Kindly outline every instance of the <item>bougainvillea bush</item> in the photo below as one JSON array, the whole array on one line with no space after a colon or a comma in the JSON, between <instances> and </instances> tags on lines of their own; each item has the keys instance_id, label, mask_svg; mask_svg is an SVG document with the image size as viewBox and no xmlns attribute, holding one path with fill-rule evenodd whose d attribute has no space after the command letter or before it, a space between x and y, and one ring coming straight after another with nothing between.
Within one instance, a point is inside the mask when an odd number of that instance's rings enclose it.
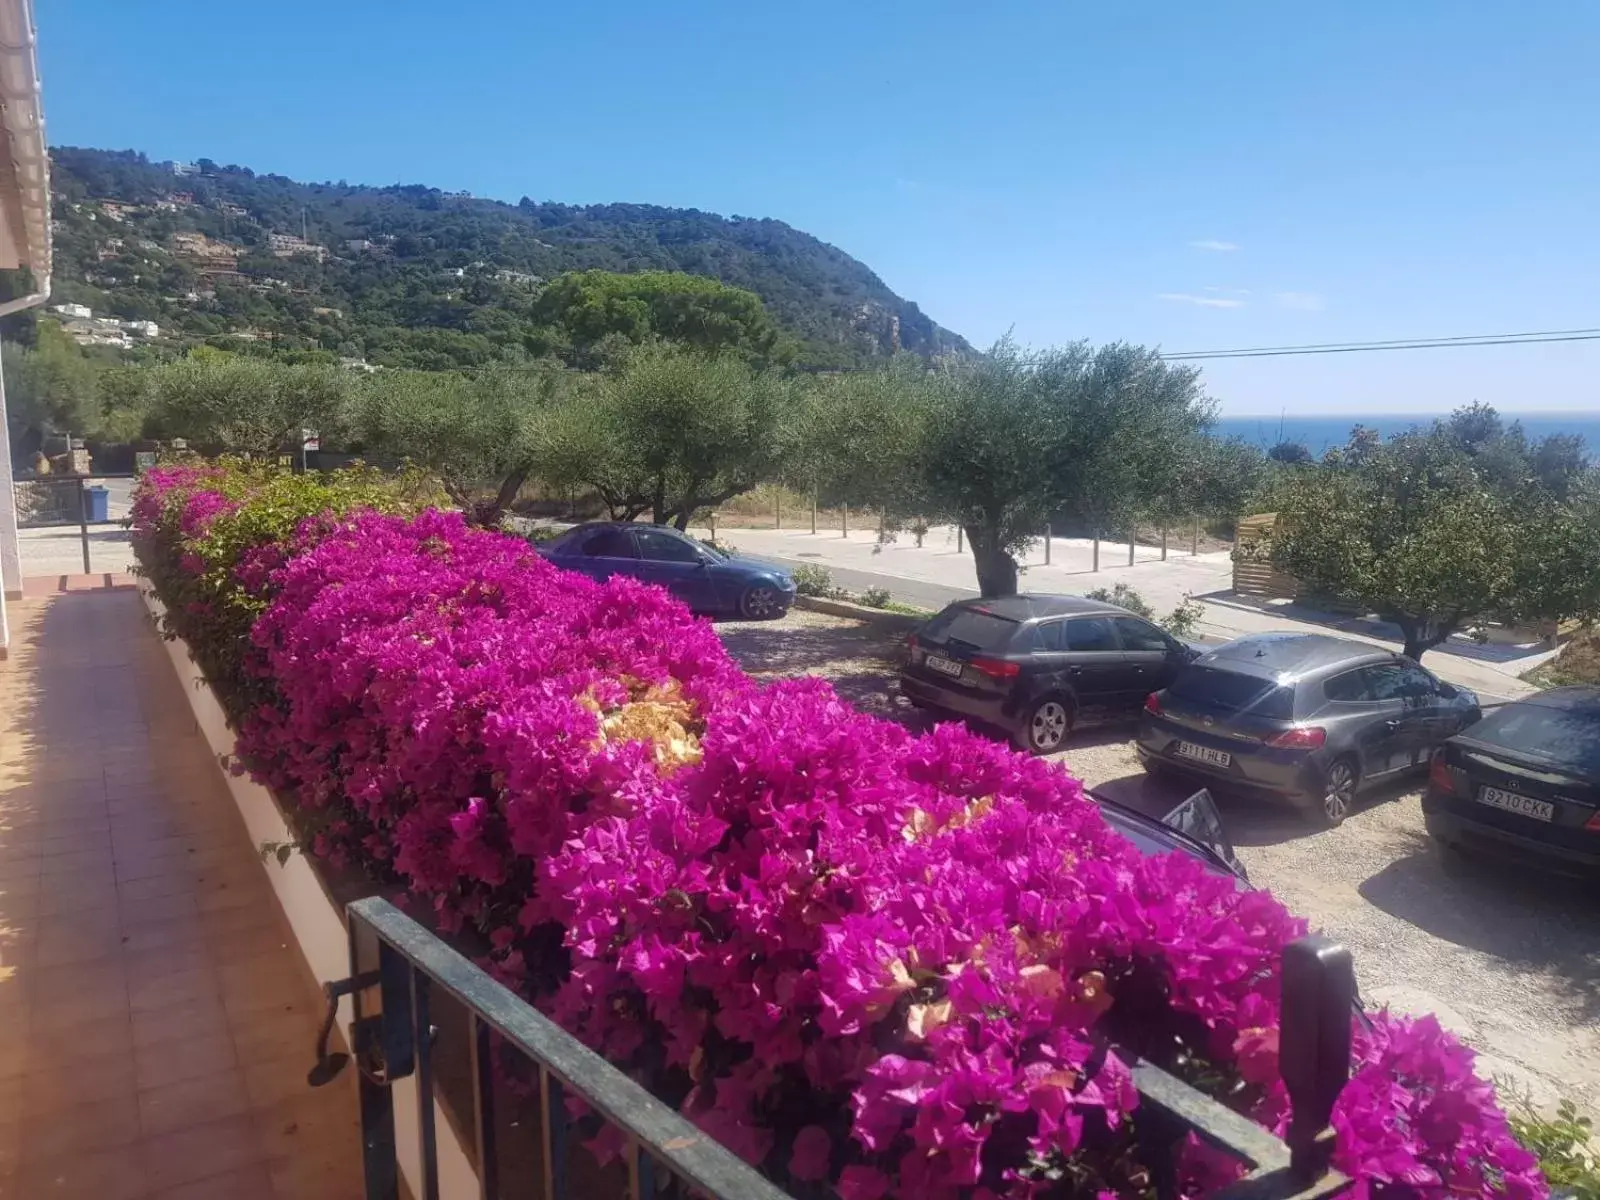
<instances>
[{"instance_id":1,"label":"bougainvillea bush","mask_svg":"<svg viewBox=\"0 0 1600 1200\"><path fill-rule=\"evenodd\" d=\"M950 725L920 737L851 709L821 680L752 683L728 657L714 631L661 591L621 577L602 584L550 567L521 539L468 528L459 515L421 506L373 475L295 484L232 468L182 467L151 472L136 499L135 545L144 569L232 711L240 762L293 806L299 831L313 852L399 885L447 931L469 929L486 940L492 971L734 1150L798 1193L856 1200L1150 1195L1128 1059L1140 1053L1281 1133L1289 1115L1276 1061L1279 953L1304 927L1266 893L1242 891L1183 855L1144 857L1107 827L1068 773ZM1463 1049L1433 1022L1380 1016L1357 1031L1353 1077L1336 1110L1337 1161L1370 1197L1544 1196L1546 1188ZM1181 1155L1187 1195L1202 1196L1238 1176L1238 1167L1190 1143Z\"/></svg>"}]
</instances>

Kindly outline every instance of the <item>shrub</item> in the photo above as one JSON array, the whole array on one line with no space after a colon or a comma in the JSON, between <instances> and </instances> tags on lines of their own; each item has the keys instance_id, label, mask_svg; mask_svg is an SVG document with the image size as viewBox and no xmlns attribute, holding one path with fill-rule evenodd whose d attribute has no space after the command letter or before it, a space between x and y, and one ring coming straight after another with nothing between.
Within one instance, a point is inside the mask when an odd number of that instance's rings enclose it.
<instances>
[{"instance_id":1,"label":"shrub","mask_svg":"<svg viewBox=\"0 0 1600 1200\"><path fill-rule=\"evenodd\" d=\"M1522 1145L1536 1156L1544 1176L1551 1186L1560 1189L1574 1200L1600 1200L1600 1158L1593 1149L1593 1120L1580 1114L1572 1100L1562 1100L1555 1115L1551 1117L1537 1112L1525 1098L1515 1098L1510 1119L1512 1131Z\"/></svg>"},{"instance_id":2,"label":"shrub","mask_svg":"<svg viewBox=\"0 0 1600 1200\"><path fill-rule=\"evenodd\" d=\"M1126 609L1147 619L1154 619L1154 610L1142 597L1139 592L1126 583L1119 581L1111 588L1100 587L1084 593L1086 599L1113 604Z\"/></svg>"},{"instance_id":3,"label":"shrub","mask_svg":"<svg viewBox=\"0 0 1600 1200\"><path fill-rule=\"evenodd\" d=\"M831 574L826 568L811 564L803 564L793 568L792 575L798 594L802 595L826 598L837 595L837 590L833 584Z\"/></svg>"},{"instance_id":4,"label":"shrub","mask_svg":"<svg viewBox=\"0 0 1600 1200\"><path fill-rule=\"evenodd\" d=\"M1178 604L1160 623L1167 632L1180 639L1191 637L1205 614L1205 607L1186 593Z\"/></svg>"},{"instance_id":5,"label":"shrub","mask_svg":"<svg viewBox=\"0 0 1600 1200\"><path fill-rule=\"evenodd\" d=\"M1182 854L1145 857L1110 829L1068 773L949 724L921 737L853 710L821 679L755 685L732 662L714 632L662 591L622 577L601 584L546 564L523 539L468 528L459 514L410 510L358 480L291 524L246 512L278 495L278 484L205 470L149 479L139 493L137 545L167 601L173 629L256 690L227 693L243 765L290 803L309 849L403 888L447 930L469 927L488 941L490 970L784 1185L830 1183L842 1200L895 1196L963 1200L1060 1194L1143 1197L1150 1182L1127 1054L1143 1054L1281 1133L1289 1115L1275 1066L1279 954L1305 927L1264 892L1243 892ZM1545 1189L1463 1048L1431 1021L1378 1017L1357 1033L1353 1077L1334 1114L1337 1164L1361 1177L1368 1196L1541 1196ZM1192 1143L1184 1156L1185 1196L1202 1196L1240 1173ZM232 571L205 586L235 614L253 613L245 636L182 600L226 558Z\"/></svg>"},{"instance_id":6,"label":"shrub","mask_svg":"<svg viewBox=\"0 0 1600 1200\"><path fill-rule=\"evenodd\" d=\"M860 594L860 601L864 606L881 609L885 608L890 604L892 597L888 589L880 587L869 587Z\"/></svg>"}]
</instances>

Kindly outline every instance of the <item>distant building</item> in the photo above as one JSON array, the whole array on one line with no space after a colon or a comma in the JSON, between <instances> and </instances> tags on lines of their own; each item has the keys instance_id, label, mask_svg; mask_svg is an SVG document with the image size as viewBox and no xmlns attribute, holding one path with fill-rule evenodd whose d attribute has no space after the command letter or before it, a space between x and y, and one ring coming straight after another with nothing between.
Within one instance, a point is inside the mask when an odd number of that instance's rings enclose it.
<instances>
[{"instance_id":1,"label":"distant building","mask_svg":"<svg viewBox=\"0 0 1600 1200\"><path fill-rule=\"evenodd\" d=\"M344 244L346 250L356 253L368 252L376 248L376 243L369 239L359 238L357 239L348 239Z\"/></svg>"},{"instance_id":2,"label":"distant building","mask_svg":"<svg viewBox=\"0 0 1600 1200\"><path fill-rule=\"evenodd\" d=\"M369 373L374 372L378 369L363 358L349 357L341 357L338 364L344 369Z\"/></svg>"},{"instance_id":3,"label":"distant building","mask_svg":"<svg viewBox=\"0 0 1600 1200\"><path fill-rule=\"evenodd\" d=\"M172 236L173 254L192 263L200 273L234 275L237 271L238 248L228 244L211 240L203 234L195 232L180 232Z\"/></svg>"},{"instance_id":4,"label":"distant building","mask_svg":"<svg viewBox=\"0 0 1600 1200\"><path fill-rule=\"evenodd\" d=\"M199 168L197 164L184 162L173 162L169 164L171 171L175 176L184 177L199 175Z\"/></svg>"},{"instance_id":5,"label":"distant building","mask_svg":"<svg viewBox=\"0 0 1600 1200\"><path fill-rule=\"evenodd\" d=\"M506 269L502 269L494 271L494 279L503 282L516 283L529 286L537 285L542 282L542 277L536 274Z\"/></svg>"},{"instance_id":6,"label":"distant building","mask_svg":"<svg viewBox=\"0 0 1600 1200\"><path fill-rule=\"evenodd\" d=\"M65 317L88 321L92 316L92 311L89 306L73 303L64 303L53 307L53 311Z\"/></svg>"},{"instance_id":7,"label":"distant building","mask_svg":"<svg viewBox=\"0 0 1600 1200\"><path fill-rule=\"evenodd\" d=\"M153 339L159 337L159 326L156 322L148 320L133 320L125 323L125 328L130 332L146 338Z\"/></svg>"},{"instance_id":8,"label":"distant building","mask_svg":"<svg viewBox=\"0 0 1600 1200\"><path fill-rule=\"evenodd\" d=\"M219 209L226 215L239 218L248 217L248 210L244 207L235 203L229 202L220 202Z\"/></svg>"},{"instance_id":9,"label":"distant building","mask_svg":"<svg viewBox=\"0 0 1600 1200\"><path fill-rule=\"evenodd\" d=\"M99 210L110 219L121 222L129 215L138 212L138 206L116 201L107 200L99 202Z\"/></svg>"},{"instance_id":10,"label":"distant building","mask_svg":"<svg viewBox=\"0 0 1600 1200\"><path fill-rule=\"evenodd\" d=\"M336 307L317 306L312 309L313 315L324 316L331 316L337 319L342 319L343 315L342 310Z\"/></svg>"},{"instance_id":11,"label":"distant building","mask_svg":"<svg viewBox=\"0 0 1600 1200\"><path fill-rule=\"evenodd\" d=\"M326 254L326 248L318 244L310 242L296 235L276 233L269 233L269 249L275 257L285 258L299 256L313 256L321 263Z\"/></svg>"}]
</instances>

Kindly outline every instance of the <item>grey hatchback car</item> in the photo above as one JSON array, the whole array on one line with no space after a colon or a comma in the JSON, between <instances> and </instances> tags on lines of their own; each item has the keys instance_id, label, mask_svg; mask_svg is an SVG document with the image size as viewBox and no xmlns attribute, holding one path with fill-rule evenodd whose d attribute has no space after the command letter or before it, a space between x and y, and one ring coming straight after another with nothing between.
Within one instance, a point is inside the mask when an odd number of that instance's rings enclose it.
<instances>
[{"instance_id":1,"label":"grey hatchback car","mask_svg":"<svg viewBox=\"0 0 1600 1200\"><path fill-rule=\"evenodd\" d=\"M1136 744L1140 759L1150 773L1180 773L1288 799L1325 826L1342 823L1360 789L1404 772L1425 770L1437 744L1480 719L1477 695L1438 679L1413 661L1380 647L1321 634L1263 634L1244 637L1207 652L1180 672L1166 688L1150 694L1140 721Z\"/></svg>"}]
</instances>

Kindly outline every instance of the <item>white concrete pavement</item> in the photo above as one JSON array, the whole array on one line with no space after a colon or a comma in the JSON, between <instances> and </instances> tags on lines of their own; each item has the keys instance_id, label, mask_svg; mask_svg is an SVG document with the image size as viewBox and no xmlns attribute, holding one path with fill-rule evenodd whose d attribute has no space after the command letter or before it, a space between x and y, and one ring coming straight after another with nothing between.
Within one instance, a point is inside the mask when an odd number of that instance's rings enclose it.
<instances>
[{"instance_id":1,"label":"white concrete pavement","mask_svg":"<svg viewBox=\"0 0 1600 1200\"><path fill-rule=\"evenodd\" d=\"M1381 623L1316 613L1286 602L1264 603L1232 593L1232 563L1227 551L1193 555L1173 544L1164 563L1158 547L1137 546L1134 565L1128 566L1128 543L1100 542L1100 569L1094 572L1090 539L1052 538L1047 565L1042 539L1031 545L1023 557L1021 587L1032 592L1076 594L1126 581L1160 614L1172 610L1187 594L1205 606L1200 632L1221 641L1251 633L1281 631L1328 632L1398 649L1399 643ZM882 577L879 585L912 603L935 604L978 591L971 553L957 549L954 527L938 527L926 534L919 550L913 536L901 532L892 543L879 547L875 530L857 530L845 538L838 529L753 529L720 525L717 536L742 552L795 565L809 563L851 575L845 587L867 575ZM1493 700L1511 698L1536 690L1517 676L1549 657L1549 652L1533 646L1479 645L1462 636L1427 654L1425 664L1439 676Z\"/></svg>"}]
</instances>

